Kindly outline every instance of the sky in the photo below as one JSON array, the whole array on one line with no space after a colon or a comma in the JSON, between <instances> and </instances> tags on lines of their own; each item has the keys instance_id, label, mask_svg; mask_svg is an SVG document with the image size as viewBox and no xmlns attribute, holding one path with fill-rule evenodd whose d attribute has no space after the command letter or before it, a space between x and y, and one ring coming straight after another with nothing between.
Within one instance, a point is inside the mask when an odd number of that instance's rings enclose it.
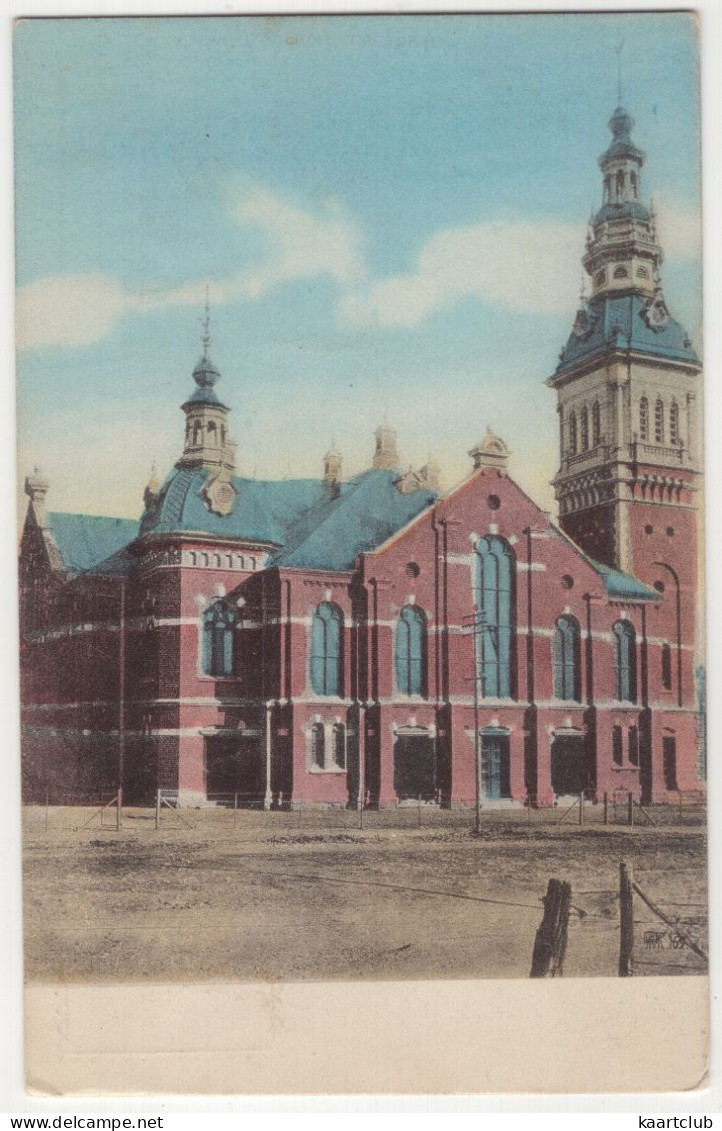
<instances>
[{"instance_id":1,"label":"sky","mask_svg":"<svg viewBox=\"0 0 722 1131\"><path fill-rule=\"evenodd\" d=\"M437 458L448 487L471 469L468 451L489 427L503 436L513 453L509 471L544 506L552 510L557 431L554 393L544 386L575 318L588 216L601 204L600 154L611 140L607 122L617 102L617 45L622 42L623 101L635 118L634 139L647 153L642 196L653 194L665 256L663 279L667 303L701 348L698 51L694 18L678 12L599 15L191 18L23 20L15 31L15 95L18 402L18 462L20 479L37 463L51 479L50 509L137 517L153 462L162 478L181 454L184 428L179 406L192 389L207 284L211 303L212 356L223 376L217 392L229 406L239 474L264 478L317 477L331 442L342 452L348 476L370 465L374 428L387 412L404 467Z\"/></svg>"}]
</instances>

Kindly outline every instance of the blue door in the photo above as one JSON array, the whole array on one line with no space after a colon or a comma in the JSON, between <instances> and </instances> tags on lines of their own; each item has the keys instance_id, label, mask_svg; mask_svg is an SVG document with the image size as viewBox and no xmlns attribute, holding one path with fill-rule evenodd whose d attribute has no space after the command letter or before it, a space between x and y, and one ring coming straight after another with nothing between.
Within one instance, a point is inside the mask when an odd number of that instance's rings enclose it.
<instances>
[{"instance_id":1,"label":"blue door","mask_svg":"<svg viewBox=\"0 0 722 1131\"><path fill-rule=\"evenodd\" d=\"M487 798L491 800L510 798L510 770L509 737L505 735L482 735L482 773L484 793Z\"/></svg>"}]
</instances>

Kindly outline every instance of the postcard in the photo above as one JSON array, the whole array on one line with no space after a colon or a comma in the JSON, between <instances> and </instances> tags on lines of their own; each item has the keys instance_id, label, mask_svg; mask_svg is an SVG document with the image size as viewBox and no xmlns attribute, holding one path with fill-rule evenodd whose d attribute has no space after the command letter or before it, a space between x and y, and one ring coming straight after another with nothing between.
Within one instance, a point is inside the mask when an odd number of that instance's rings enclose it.
<instances>
[{"instance_id":1,"label":"postcard","mask_svg":"<svg viewBox=\"0 0 722 1131\"><path fill-rule=\"evenodd\" d=\"M21 19L15 29L19 565L27 1088L39 1094L685 1090L705 1083L708 993L699 72L698 22L689 12L585 14Z\"/></svg>"}]
</instances>

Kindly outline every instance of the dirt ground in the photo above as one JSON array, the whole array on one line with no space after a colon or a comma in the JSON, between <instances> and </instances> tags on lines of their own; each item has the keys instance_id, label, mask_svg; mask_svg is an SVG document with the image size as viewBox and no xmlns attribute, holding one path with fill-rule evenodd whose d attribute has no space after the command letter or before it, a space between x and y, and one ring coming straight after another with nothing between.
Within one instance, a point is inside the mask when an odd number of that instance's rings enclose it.
<instances>
[{"instance_id":1,"label":"dirt ground","mask_svg":"<svg viewBox=\"0 0 722 1131\"><path fill-rule=\"evenodd\" d=\"M703 828L527 826L502 816L485 824L481 838L470 836L471 816L451 814L420 827L384 827L382 819L360 830L343 817L306 829L294 814L219 813L208 819L167 813L157 830L150 811L125 811L122 830L101 826L90 810L51 810L47 822L40 808L25 814L24 891L26 978L33 981L200 980L288 980L527 977L547 883L552 876L572 883L572 906L565 976L616 976L619 950L619 858L631 860L636 882L680 932L662 921L636 897L634 975L702 973L706 964L686 944L690 937L707 948L706 843Z\"/></svg>"}]
</instances>

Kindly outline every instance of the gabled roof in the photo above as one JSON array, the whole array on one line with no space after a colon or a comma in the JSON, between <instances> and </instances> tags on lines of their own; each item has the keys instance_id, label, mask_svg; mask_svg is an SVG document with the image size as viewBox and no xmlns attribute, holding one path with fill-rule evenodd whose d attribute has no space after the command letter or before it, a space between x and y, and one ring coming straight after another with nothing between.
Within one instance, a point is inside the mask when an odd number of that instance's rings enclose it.
<instances>
[{"instance_id":1,"label":"gabled roof","mask_svg":"<svg viewBox=\"0 0 722 1131\"><path fill-rule=\"evenodd\" d=\"M686 362L698 363L699 359L684 328L670 316L662 325L650 326L644 316L649 301L635 292L619 296L603 295L590 299L577 318L586 316L588 328L581 335L572 330L555 372L559 375L579 362L611 348L627 349Z\"/></svg>"},{"instance_id":2,"label":"gabled roof","mask_svg":"<svg viewBox=\"0 0 722 1131\"><path fill-rule=\"evenodd\" d=\"M133 519L55 512L48 515L48 526L62 557L65 568L72 573L87 572L106 559L116 554L138 536L138 521Z\"/></svg>"},{"instance_id":3,"label":"gabled roof","mask_svg":"<svg viewBox=\"0 0 722 1131\"><path fill-rule=\"evenodd\" d=\"M336 497L327 494L289 529L287 544L276 555L270 564L288 567L345 571L352 569L358 554L375 549L413 520L436 499L437 493L427 488L406 493L401 493L396 485L399 475L394 470L369 470L344 483Z\"/></svg>"}]
</instances>

